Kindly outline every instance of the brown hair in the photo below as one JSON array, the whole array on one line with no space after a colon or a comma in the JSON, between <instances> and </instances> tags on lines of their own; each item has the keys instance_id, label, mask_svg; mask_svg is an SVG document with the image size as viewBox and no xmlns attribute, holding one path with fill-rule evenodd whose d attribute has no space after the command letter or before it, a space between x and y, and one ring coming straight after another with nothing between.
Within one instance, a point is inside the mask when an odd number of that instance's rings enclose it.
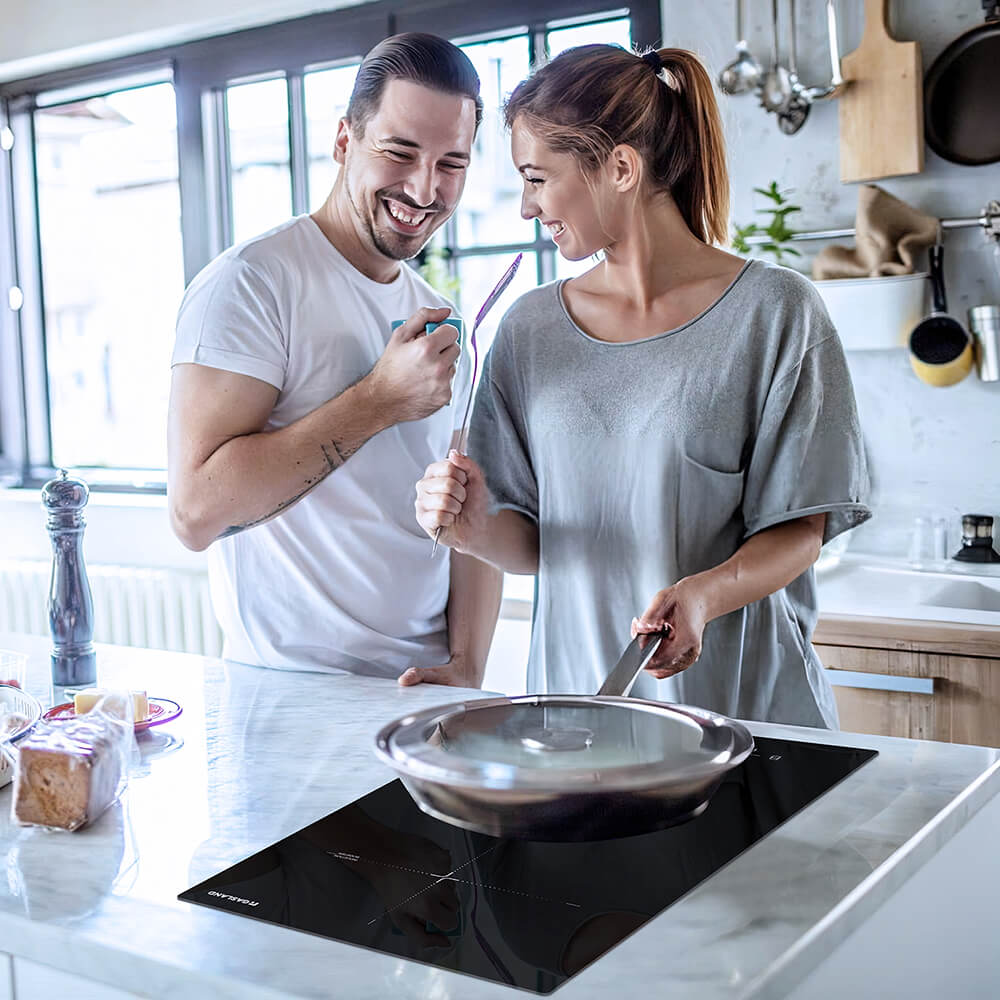
<instances>
[{"instance_id":1,"label":"brown hair","mask_svg":"<svg viewBox=\"0 0 1000 1000\"><path fill-rule=\"evenodd\" d=\"M480 81L476 70L466 54L447 40L428 33L408 32L386 38L372 49L363 60L357 74L345 116L359 136L363 134L366 123L378 108L385 85L390 79L400 79L420 84L432 89L471 98L475 103L475 124L477 131L482 119L483 104L480 94Z\"/></svg>"},{"instance_id":2,"label":"brown hair","mask_svg":"<svg viewBox=\"0 0 1000 1000\"><path fill-rule=\"evenodd\" d=\"M688 50L667 48L642 57L614 45L594 44L567 49L517 86L503 108L508 128L519 118L527 129L556 151L572 153L587 173L600 167L617 144L631 145L642 155L653 190L668 190L692 233L706 243L728 243L729 185L722 125L710 78L700 60Z\"/></svg>"}]
</instances>

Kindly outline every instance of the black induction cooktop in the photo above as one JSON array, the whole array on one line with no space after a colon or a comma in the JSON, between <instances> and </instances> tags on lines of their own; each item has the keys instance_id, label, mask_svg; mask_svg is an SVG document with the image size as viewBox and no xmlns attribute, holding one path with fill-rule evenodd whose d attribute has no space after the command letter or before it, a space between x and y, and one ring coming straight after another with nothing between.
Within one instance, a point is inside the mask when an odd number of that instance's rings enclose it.
<instances>
[{"instance_id":1,"label":"black induction cooktop","mask_svg":"<svg viewBox=\"0 0 1000 1000\"><path fill-rule=\"evenodd\" d=\"M681 825L638 836L583 843L560 843L499 839L465 831L421 813L400 781L395 780L179 895L182 899L546 995L873 757L877 751L757 737L754 753L727 777L701 815Z\"/></svg>"}]
</instances>

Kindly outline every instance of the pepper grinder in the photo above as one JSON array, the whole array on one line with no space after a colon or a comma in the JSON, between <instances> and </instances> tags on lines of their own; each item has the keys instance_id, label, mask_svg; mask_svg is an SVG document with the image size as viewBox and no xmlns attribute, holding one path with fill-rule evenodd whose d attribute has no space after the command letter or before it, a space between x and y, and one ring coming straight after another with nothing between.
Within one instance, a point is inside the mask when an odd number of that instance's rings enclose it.
<instances>
[{"instance_id":1,"label":"pepper grinder","mask_svg":"<svg viewBox=\"0 0 1000 1000\"><path fill-rule=\"evenodd\" d=\"M965 513L962 517L962 548L954 554L953 559L966 562L985 563L1000 563L1000 556L993 547L993 516Z\"/></svg>"},{"instance_id":2,"label":"pepper grinder","mask_svg":"<svg viewBox=\"0 0 1000 1000\"><path fill-rule=\"evenodd\" d=\"M60 470L60 476L46 483L42 490L42 502L47 514L47 526L53 547L53 560L48 603L48 614L53 641L51 657L52 682L54 687L74 686L92 684L96 681L96 656L93 644L93 602L82 551L82 544L85 521L82 511L89 499L89 487L82 480L68 476L66 470Z\"/></svg>"}]
</instances>

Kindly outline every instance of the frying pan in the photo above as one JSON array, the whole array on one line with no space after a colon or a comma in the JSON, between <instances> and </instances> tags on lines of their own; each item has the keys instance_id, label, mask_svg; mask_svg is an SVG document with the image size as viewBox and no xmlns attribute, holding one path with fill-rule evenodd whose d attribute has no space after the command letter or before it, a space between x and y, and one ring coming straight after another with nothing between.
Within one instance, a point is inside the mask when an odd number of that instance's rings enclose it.
<instances>
[{"instance_id":1,"label":"frying pan","mask_svg":"<svg viewBox=\"0 0 1000 1000\"><path fill-rule=\"evenodd\" d=\"M909 340L911 366L918 377L928 384L940 387L952 385L964 378L971 369L973 361L972 337L959 321L948 315L943 276L943 247L938 243L929 250L933 305L932 313L913 329Z\"/></svg>"},{"instance_id":2,"label":"frying pan","mask_svg":"<svg viewBox=\"0 0 1000 1000\"><path fill-rule=\"evenodd\" d=\"M924 90L926 141L936 154L949 161L965 165L982 165L1000 161L1000 101L996 98L1000 88L1000 2L996 0L981 0L987 21L967 31L954 40L935 61L925 77Z\"/></svg>"},{"instance_id":3,"label":"frying pan","mask_svg":"<svg viewBox=\"0 0 1000 1000\"><path fill-rule=\"evenodd\" d=\"M481 699L438 706L394 721L378 732L375 754L395 770L421 810L456 826L493 836L552 841L585 841L641 834L676 824L700 814L727 772L744 761L755 745L749 731L741 724L700 708L624 697L663 638L657 635L642 648L638 637L632 641L597 695L534 695Z\"/></svg>"}]
</instances>

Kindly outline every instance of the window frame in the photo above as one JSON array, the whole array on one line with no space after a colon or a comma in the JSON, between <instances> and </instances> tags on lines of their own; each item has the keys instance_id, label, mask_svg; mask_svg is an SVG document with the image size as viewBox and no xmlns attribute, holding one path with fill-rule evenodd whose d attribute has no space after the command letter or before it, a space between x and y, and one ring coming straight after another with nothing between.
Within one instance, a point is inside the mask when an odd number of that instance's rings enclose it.
<instances>
[{"instance_id":1,"label":"window frame","mask_svg":"<svg viewBox=\"0 0 1000 1000\"><path fill-rule=\"evenodd\" d=\"M356 61L386 36L409 30L426 31L465 42L527 34L532 66L543 56L547 29L629 15L635 45L661 44L660 0L547 0L542 16L536 0L493 0L470 6L466 0L380 0L80 66L0 83L0 134L9 127L14 145L0 149L0 285L0 487L36 488L52 477L49 398L33 116L36 109L143 85L155 77L173 82L177 109L177 140L184 280L186 284L231 242L232 207L225 109L225 88L235 83L264 76L285 76L289 98L289 160L293 214L308 212L308 162L304 86L307 72ZM492 246L457 246L455 218L444 227L444 245L449 266L455 272L459 257L522 250L537 252L539 282L552 279L553 247L536 226L533 242ZM164 494L165 476L150 476L150 471L76 467L96 491ZM8 290L19 289L23 300L18 309L8 299Z\"/></svg>"}]
</instances>

